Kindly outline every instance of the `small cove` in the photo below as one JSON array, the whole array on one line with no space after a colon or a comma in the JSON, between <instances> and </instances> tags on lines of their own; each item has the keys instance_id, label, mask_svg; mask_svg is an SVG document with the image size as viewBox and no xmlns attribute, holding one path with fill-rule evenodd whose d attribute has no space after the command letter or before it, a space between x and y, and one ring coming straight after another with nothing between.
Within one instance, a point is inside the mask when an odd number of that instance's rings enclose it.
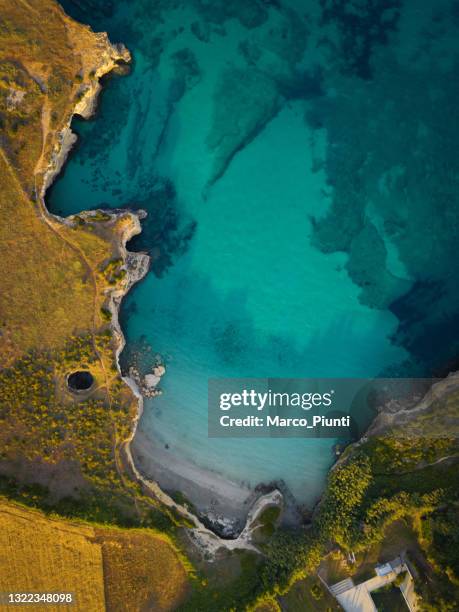
<instances>
[{"instance_id":1,"label":"small cove","mask_svg":"<svg viewBox=\"0 0 459 612\"><path fill-rule=\"evenodd\" d=\"M365 159L365 141L351 112L361 113L373 84L365 84L359 76L344 77L338 68L327 64L313 43L322 28L300 30L302 9L316 15L315 3L285 4L261 14L254 7L250 19L206 12L200 2L177 4L159 3L160 15L151 15L143 2L120 3L110 16L93 14L87 21L96 29L107 29L112 39L125 42L134 55L133 71L127 76L110 79L94 121L74 122L81 143L47 197L51 211L66 215L88 208L124 206L148 210L143 234L132 241L132 248L147 250L153 256L152 271L124 300L121 315L129 351L159 354L168 369L161 383L163 396L146 401L140 428L144 442L141 452L159 450L247 487L282 480L298 501L311 507L320 494L333 458L333 440L207 439L207 379L213 377L373 377L389 372L395 376L429 372L430 365L414 358L401 342L393 343L399 324L391 302L408 294L420 276L405 255L408 248L388 234L390 205L383 209L374 185L383 185L393 202L398 195L396 164L387 151L377 166L361 163L361 182L367 184L365 217L385 244L386 259L375 260L362 242L360 266L369 261L386 285L370 284L379 300L387 294L387 305L376 308L362 299L362 288L347 268L352 248L319 248L314 229L332 213L345 234L348 220L361 205L357 194L342 219L334 208L346 178L348 194L358 187L348 179L339 159L350 159L356 151ZM353 90L353 108L346 108L348 91ZM318 66L325 71L317 82Z\"/></svg>"}]
</instances>

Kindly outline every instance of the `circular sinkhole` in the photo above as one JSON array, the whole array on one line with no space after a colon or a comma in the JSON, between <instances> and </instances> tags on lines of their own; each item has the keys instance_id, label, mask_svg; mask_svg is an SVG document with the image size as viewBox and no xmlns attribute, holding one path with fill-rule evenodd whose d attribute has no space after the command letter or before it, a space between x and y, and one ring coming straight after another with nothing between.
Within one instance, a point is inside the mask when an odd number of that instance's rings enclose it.
<instances>
[{"instance_id":1,"label":"circular sinkhole","mask_svg":"<svg viewBox=\"0 0 459 612\"><path fill-rule=\"evenodd\" d=\"M77 371L70 374L67 379L67 383L70 390L74 392L78 392L85 391L91 388L94 382L94 377L90 372L81 370L83 371Z\"/></svg>"}]
</instances>

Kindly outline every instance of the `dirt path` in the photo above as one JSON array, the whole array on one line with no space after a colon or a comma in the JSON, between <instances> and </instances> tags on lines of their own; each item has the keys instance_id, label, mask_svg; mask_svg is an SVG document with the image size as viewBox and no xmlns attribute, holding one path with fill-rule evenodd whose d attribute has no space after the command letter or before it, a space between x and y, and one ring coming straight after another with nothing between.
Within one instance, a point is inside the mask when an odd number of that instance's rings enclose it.
<instances>
[{"instance_id":1,"label":"dirt path","mask_svg":"<svg viewBox=\"0 0 459 612\"><path fill-rule=\"evenodd\" d=\"M43 104L41 116L42 142L42 146L40 156L37 161L35 165L34 172L35 176L43 166L43 162L45 150L46 140L47 136L49 132L50 120L51 113L50 112L49 100L47 95L45 95L45 99ZM35 188L36 186L36 179L35 181ZM33 77L29 73L29 76Z\"/></svg>"}]
</instances>

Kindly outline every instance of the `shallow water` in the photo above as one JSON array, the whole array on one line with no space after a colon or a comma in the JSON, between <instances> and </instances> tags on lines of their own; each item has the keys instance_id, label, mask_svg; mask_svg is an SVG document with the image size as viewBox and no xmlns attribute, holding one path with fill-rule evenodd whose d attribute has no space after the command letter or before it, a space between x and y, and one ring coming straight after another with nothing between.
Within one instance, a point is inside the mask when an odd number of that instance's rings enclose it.
<instances>
[{"instance_id":1,"label":"shallow water","mask_svg":"<svg viewBox=\"0 0 459 612\"><path fill-rule=\"evenodd\" d=\"M126 298L121 316L128 343L125 359L137 351L159 353L167 365L162 397L148 401L140 426L147 435L168 445L171 451L233 479L252 484L282 479L300 501L311 504L319 495L332 459L332 440L216 440L207 438L207 378L219 376L259 377L368 377L380 375L428 375L457 356L450 339L457 326L457 173L458 124L454 110L458 23L453 3L381 2L370 16L363 10L353 14L339 1L332 12L313 2L264 3L254 2L119 2L111 12L106 5L63 2L72 15L110 33L111 39L124 41L135 56L131 75L109 80L95 121L75 123L81 144L47 198L50 208L65 215L96 206L144 208L150 213L142 235L132 241L132 248L149 250L153 257L152 271ZM362 45L355 45L350 32L366 31Z\"/></svg>"}]
</instances>

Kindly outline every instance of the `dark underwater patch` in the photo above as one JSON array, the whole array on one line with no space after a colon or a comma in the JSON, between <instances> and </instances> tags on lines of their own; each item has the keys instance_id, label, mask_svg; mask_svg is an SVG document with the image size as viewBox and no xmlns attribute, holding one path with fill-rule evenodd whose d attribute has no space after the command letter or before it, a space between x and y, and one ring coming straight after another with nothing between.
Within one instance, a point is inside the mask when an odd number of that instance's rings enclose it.
<instances>
[{"instance_id":1,"label":"dark underwater patch","mask_svg":"<svg viewBox=\"0 0 459 612\"><path fill-rule=\"evenodd\" d=\"M175 79L175 94L171 95L172 100L177 101L181 98L186 91L191 89L197 85L201 79L201 71L195 55L191 49L187 48L183 48L172 54L171 59L174 65Z\"/></svg>"},{"instance_id":2,"label":"dark underwater patch","mask_svg":"<svg viewBox=\"0 0 459 612\"><path fill-rule=\"evenodd\" d=\"M322 26L332 23L336 24L340 37L340 45L339 54L344 72L354 74L363 79L372 79L371 58L375 46L387 44L390 33L396 29L400 14L401 0L320 0L322 11Z\"/></svg>"},{"instance_id":3,"label":"dark underwater patch","mask_svg":"<svg viewBox=\"0 0 459 612\"><path fill-rule=\"evenodd\" d=\"M419 362L427 366L431 373L437 375L441 374L445 375L457 368L459 353L459 342L458 338L459 320L458 295L451 295L443 283L436 281L421 281L414 284L410 291L396 300L390 305L390 309L400 321L394 340L397 344L405 347L415 358Z\"/></svg>"},{"instance_id":4,"label":"dark underwater patch","mask_svg":"<svg viewBox=\"0 0 459 612\"><path fill-rule=\"evenodd\" d=\"M320 66L316 66L313 70L295 70L292 75L284 77L280 76L277 80L278 91L286 100L295 100L299 99L308 100L319 97L324 95L323 84L323 71Z\"/></svg>"},{"instance_id":5,"label":"dark underwater patch","mask_svg":"<svg viewBox=\"0 0 459 612\"><path fill-rule=\"evenodd\" d=\"M151 345L148 341L145 335L141 335L138 339L130 338L122 352L119 359L120 367L123 376L128 376L130 368L133 367L143 376L151 372L152 366L156 363L160 361L160 356L155 354ZM130 307L132 300L129 296L127 299L123 300L120 313L120 323L123 329L127 329L128 321L131 316L136 312L136 308L133 312Z\"/></svg>"},{"instance_id":6,"label":"dark underwater patch","mask_svg":"<svg viewBox=\"0 0 459 612\"><path fill-rule=\"evenodd\" d=\"M62 0L60 3L66 12L75 19L89 23L92 25L94 23L99 24L101 20L108 19L112 17L115 11L116 5L115 0Z\"/></svg>"},{"instance_id":7,"label":"dark underwater patch","mask_svg":"<svg viewBox=\"0 0 459 612\"><path fill-rule=\"evenodd\" d=\"M231 18L237 19L245 27L251 29L261 26L268 18L268 12L263 3L256 0L213 0L211 3L204 0L194 0L194 5L206 21L219 24Z\"/></svg>"},{"instance_id":8,"label":"dark underwater patch","mask_svg":"<svg viewBox=\"0 0 459 612\"><path fill-rule=\"evenodd\" d=\"M429 27L436 18L433 13L424 30L431 33L422 39L426 49L416 40L412 46L412 62L399 63L390 45L373 59L374 78L366 80L352 70L336 81L335 95L312 101L304 119L315 129L326 128L328 144L324 166L332 195L331 207L323 217L313 220L313 243L325 253L341 251L349 255L347 270L354 283L360 287L360 300L370 307L390 310L398 319L398 328L392 342L406 349L418 372L427 375L440 371L457 361L459 346L455 339L459 326L459 258L456 250L459 239L459 217L457 213L459 200L459 126L456 109L458 93L455 76L458 67L440 70L432 68L433 49L450 50L451 40L458 40L448 19L437 29ZM397 252L400 279L391 273L387 249ZM340 11L344 10L342 3L323 3Z\"/></svg>"},{"instance_id":9,"label":"dark underwater patch","mask_svg":"<svg viewBox=\"0 0 459 612\"><path fill-rule=\"evenodd\" d=\"M136 251L147 251L151 257L151 269L158 278L164 276L177 259L187 251L196 229L196 222L191 219L184 218L179 209L175 189L171 181L166 179L153 179L149 188L144 185L139 198L130 202L129 206L135 209L143 209L148 212L148 216L142 223L142 233L132 239L129 244L129 249Z\"/></svg>"}]
</instances>

